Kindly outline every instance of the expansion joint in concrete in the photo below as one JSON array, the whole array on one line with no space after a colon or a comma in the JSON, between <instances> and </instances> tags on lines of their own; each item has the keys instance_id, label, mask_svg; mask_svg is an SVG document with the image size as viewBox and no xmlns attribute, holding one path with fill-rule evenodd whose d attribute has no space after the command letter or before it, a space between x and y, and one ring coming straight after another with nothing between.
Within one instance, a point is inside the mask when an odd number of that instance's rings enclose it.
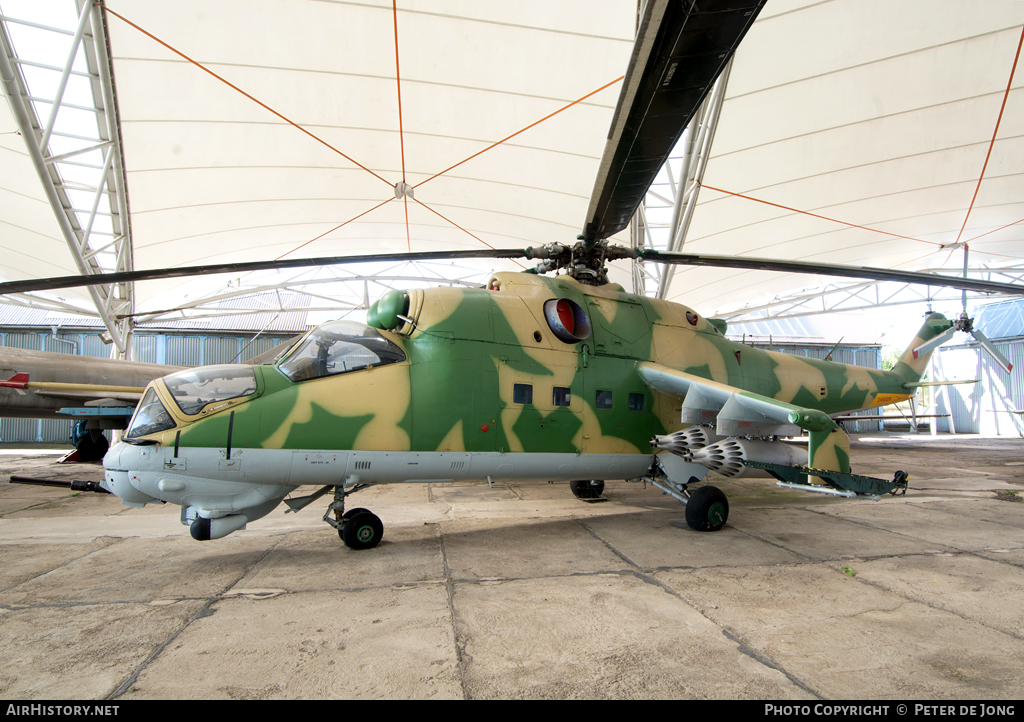
<instances>
[{"instance_id":1,"label":"expansion joint in concrete","mask_svg":"<svg viewBox=\"0 0 1024 722\"><path fill-rule=\"evenodd\" d=\"M219 601L236 585L244 578L278 546L285 537L281 536L269 547L235 579L217 594L207 598L206 604L196 613L190 616L183 625L176 630L162 643L154 650L152 654L137 667L106 699L111 700L116 699L130 689L134 685L142 671L153 661L158 658L162 651L196 620L211 616L214 612L212 606Z\"/></svg>"},{"instance_id":2,"label":"expansion joint in concrete","mask_svg":"<svg viewBox=\"0 0 1024 722\"><path fill-rule=\"evenodd\" d=\"M436 524L435 528L442 560L450 623L455 654L460 677L461 688L465 701L470 699L466 676L465 662L463 653L465 644L459 633L454 601L455 585L448 561L446 546L442 528L440 524Z\"/></svg>"}]
</instances>

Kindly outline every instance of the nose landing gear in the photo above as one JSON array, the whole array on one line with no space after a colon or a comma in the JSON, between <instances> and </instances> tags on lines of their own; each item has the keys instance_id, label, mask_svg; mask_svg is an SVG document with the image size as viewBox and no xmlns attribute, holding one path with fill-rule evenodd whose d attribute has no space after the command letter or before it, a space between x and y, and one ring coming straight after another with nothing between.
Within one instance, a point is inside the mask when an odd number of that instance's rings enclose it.
<instances>
[{"instance_id":1,"label":"nose landing gear","mask_svg":"<svg viewBox=\"0 0 1024 722\"><path fill-rule=\"evenodd\" d=\"M343 516L342 526L339 530L339 536L349 548L357 550L375 547L380 543L383 533L383 525L380 519L370 511L363 509L356 509Z\"/></svg>"},{"instance_id":2,"label":"nose landing gear","mask_svg":"<svg viewBox=\"0 0 1024 722\"><path fill-rule=\"evenodd\" d=\"M343 542L351 549L358 550L373 548L379 544L383 536L383 523L376 515L364 508L356 508L345 512L345 497L361 489L366 488L367 484L357 484L347 491L341 486L334 486L334 500L329 506L323 520L336 529ZM334 519L330 518L333 511Z\"/></svg>"}]
</instances>

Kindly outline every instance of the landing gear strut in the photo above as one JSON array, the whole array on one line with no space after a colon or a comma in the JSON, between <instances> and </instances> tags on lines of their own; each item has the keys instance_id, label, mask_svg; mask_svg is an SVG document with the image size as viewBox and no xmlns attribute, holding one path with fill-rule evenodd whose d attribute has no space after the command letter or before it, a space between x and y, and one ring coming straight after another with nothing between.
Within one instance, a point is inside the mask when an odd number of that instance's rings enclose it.
<instances>
[{"instance_id":1,"label":"landing gear strut","mask_svg":"<svg viewBox=\"0 0 1024 722\"><path fill-rule=\"evenodd\" d=\"M676 499L685 505L685 514L686 526L695 531L717 531L723 528L728 518L729 506L725 493L717 487L706 485L691 490L689 486L700 482L699 477L691 476L685 484L672 481L665 472L657 458L652 466L648 476L641 478L650 482L657 488ZM673 522L672 525L682 528L682 522Z\"/></svg>"},{"instance_id":2,"label":"landing gear strut","mask_svg":"<svg viewBox=\"0 0 1024 722\"><path fill-rule=\"evenodd\" d=\"M322 519L336 529L343 542L351 549L358 550L373 548L379 544L383 536L383 523L376 515L364 508L356 508L345 512L345 497L368 486L362 483L346 491L344 486L334 486L334 499ZM334 519L330 518L333 511Z\"/></svg>"}]
</instances>

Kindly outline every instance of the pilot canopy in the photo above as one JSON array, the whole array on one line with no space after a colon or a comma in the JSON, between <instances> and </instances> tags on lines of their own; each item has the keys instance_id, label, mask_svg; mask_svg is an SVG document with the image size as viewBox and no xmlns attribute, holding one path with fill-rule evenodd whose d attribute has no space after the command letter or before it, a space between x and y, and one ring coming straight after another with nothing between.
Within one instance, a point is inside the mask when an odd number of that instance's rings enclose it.
<instances>
[{"instance_id":1,"label":"pilot canopy","mask_svg":"<svg viewBox=\"0 0 1024 722\"><path fill-rule=\"evenodd\" d=\"M300 381L349 372L369 367L404 361L406 357L401 348L381 335L377 330L353 321L336 321L319 325L279 364L279 368L291 381Z\"/></svg>"}]
</instances>

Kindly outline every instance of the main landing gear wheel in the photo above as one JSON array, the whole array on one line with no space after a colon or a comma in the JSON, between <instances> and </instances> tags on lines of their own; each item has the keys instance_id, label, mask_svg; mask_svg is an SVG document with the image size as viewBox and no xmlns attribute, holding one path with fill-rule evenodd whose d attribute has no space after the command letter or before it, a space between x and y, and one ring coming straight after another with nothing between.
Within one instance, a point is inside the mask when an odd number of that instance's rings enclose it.
<instances>
[{"instance_id":1,"label":"main landing gear wheel","mask_svg":"<svg viewBox=\"0 0 1024 722\"><path fill-rule=\"evenodd\" d=\"M102 460L109 448L109 443L105 436L101 434L95 439L88 434L80 440L76 446L78 451L80 460L88 462Z\"/></svg>"},{"instance_id":2,"label":"main landing gear wheel","mask_svg":"<svg viewBox=\"0 0 1024 722\"><path fill-rule=\"evenodd\" d=\"M604 490L604 480L574 480L569 482L571 490L575 497L581 499L593 499L600 498Z\"/></svg>"},{"instance_id":3,"label":"main landing gear wheel","mask_svg":"<svg viewBox=\"0 0 1024 722\"><path fill-rule=\"evenodd\" d=\"M685 508L685 517L688 526L695 531L718 531L724 526L728 517L729 507L726 495L719 488L712 486L704 486L693 491L690 495Z\"/></svg>"},{"instance_id":4,"label":"main landing gear wheel","mask_svg":"<svg viewBox=\"0 0 1024 722\"><path fill-rule=\"evenodd\" d=\"M365 509L357 508L346 513L343 517L343 525L339 532L339 536L349 548L356 550L373 548L379 544L383 535L383 525L380 519L374 514Z\"/></svg>"},{"instance_id":5,"label":"main landing gear wheel","mask_svg":"<svg viewBox=\"0 0 1024 722\"><path fill-rule=\"evenodd\" d=\"M79 460L85 462L101 460L109 449L109 442L100 429L87 429L85 420L78 420L72 428L70 440L78 452Z\"/></svg>"}]
</instances>

